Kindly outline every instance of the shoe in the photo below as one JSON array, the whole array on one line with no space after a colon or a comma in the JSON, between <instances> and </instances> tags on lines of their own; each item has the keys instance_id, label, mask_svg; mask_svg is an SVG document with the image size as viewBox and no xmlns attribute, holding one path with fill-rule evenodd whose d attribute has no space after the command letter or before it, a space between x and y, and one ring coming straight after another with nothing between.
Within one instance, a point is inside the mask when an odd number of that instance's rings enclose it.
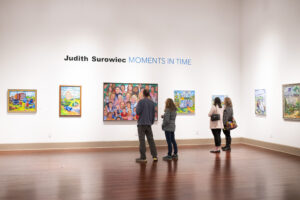
<instances>
[{"instance_id":1,"label":"shoe","mask_svg":"<svg viewBox=\"0 0 300 200\"><path fill-rule=\"evenodd\" d=\"M220 148L223 150L224 152L224 149L228 146L224 146Z\"/></svg>"},{"instance_id":2,"label":"shoe","mask_svg":"<svg viewBox=\"0 0 300 200\"><path fill-rule=\"evenodd\" d=\"M147 163L147 160L146 159L138 158L136 160L137 163Z\"/></svg>"},{"instance_id":3,"label":"shoe","mask_svg":"<svg viewBox=\"0 0 300 200\"><path fill-rule=\"evenodd\" d=\"M222 151L218 150L211 150L210 153L220 153Z\"/></svg>"},{"instance_id":4,"label":"shoe","mask_svg":"<svg viewBox=\"0 0 300 200\"><path fill-rule=\"evenodd\" d=\"M158 158L157 157L153 157L153 161L156 162L158 161Z\"/></svg>"},{"instance_id":5,"label":"shoe","mask_svg":"<svg viewBox=\"0 0 300 200\"><path fill-rule=\"evenodd\" d=\"M173 158L171 159L178 160L178 155L177 154L173 154L172 157Z\"/></svg>"},{"instance_id":6,"label":"shoe","mask_svg":"<svg viewBox=\"0 0 300 200\"><path fill-rule=\"evenodd\" d=\"M163 159L165 161L171 161L172 160L172 156L164 156Z\"/></svg>"},{"instance_id":7,"label":"shoe","mask_svg":"<svg viewBox=\"0 0 300 200\"><path fill-rule=\"evenodd\" d=\"M231 149L230 145L229 147L226 147L222 150L225 151L230 151Z\"/></svg>"}]
</instances>

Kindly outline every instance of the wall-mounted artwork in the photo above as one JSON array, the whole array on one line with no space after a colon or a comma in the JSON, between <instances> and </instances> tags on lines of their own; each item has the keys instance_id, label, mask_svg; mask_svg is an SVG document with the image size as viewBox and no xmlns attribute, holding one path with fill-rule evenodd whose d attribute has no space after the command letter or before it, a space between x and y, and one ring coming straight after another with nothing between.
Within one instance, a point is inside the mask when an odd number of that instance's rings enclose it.
<instances>
[{"instance_id":1,"label":"wall-mounted artwork","mask_svg":"<svg viewBox=\"0 0 300 200\"><path fill-rule=\"evenodd\" d=\"M69 86L63 85L61 86L60 87L60 94L59 111L59 115L62 117L80 117L81 115L81 107L82 103L81 96L81 86Z\"/></svg>"},{"instance_id":2,"label":"wall-mounted artwork","mask_svg":"<svg viewBox=\"0 0 300 200\"><path fill-rule=\"evenodd\" d=\"M283 118L289 120L300 120L300 83L296 84L289 84L283 85L282 89L283 95Z\"/></svg>"},{"instance_id":3,"label":"wall-mounted artwork","mask_svg":"<svg viewBox=\"0 0 300 200\"><path fill-rule=\"evenodd\" d=\"M150 92L150 96L151 100L155 103L155 120L159 119L158 118L158 84L131 83L104 83L103 90L103 120L106 121L122 120L123 121L131 121L138 120L138 116L136 113L136 107L139 100L143 98L143 93L144 89L148 89Z\"/></svg>"},{"instance_id":4,"label":"wall-mounted artwork","mask_svg":"<svg viewBox=\"0 0 300 200\"><path fill-rule=\"evenodd\" d=\"M266 90L264 89L259 89L255 90L255 114L258 115L262 116L266 116Z\"/></svg>"},{"instance_id":5,"label":"wall-mounted artwork","mask_svg":"<svg viewBox=\"0 0 300 200\"><path fill-rule=\"evenodd\" d=\"M221 98L220 99L223 107L224 103L224 99L228 96L226 95L212 95L212 105L213 103L215 98L217 97Z\"/></svg>"},{"instance_id":6,"label":"wall-mounted artwork","mask_svg":"<svg viewBox=\"0 0 300 200\"><path fill-rule=\"evenodd\" d=\"M195 91L193 90L175 90L174 93L174 100L175 104L177 107L177 113L187 114L191 114L195 113Z\"/></svg>"},{"instance_id":7,"label":"wall-mounted artwork","mask_svg":"<svg viewBox=\"0 0 300 200\"><path fill-rule=\"evenodd\" d=\"M8 92L8 112L12 112L27 113L33 112L31 113L37 112L37 90L9 89Z\"/></svg>"}]
</instances>

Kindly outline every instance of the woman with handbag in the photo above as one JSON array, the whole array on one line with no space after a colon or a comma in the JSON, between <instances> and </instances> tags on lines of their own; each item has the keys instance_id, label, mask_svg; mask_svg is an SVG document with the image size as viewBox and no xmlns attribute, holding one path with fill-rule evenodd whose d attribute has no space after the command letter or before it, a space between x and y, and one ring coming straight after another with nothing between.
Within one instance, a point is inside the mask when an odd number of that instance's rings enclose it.
<instances>
[{"instance_id":1,"label":"woman with handbag","mask_svg":"<svg viewBox=\"0 0 300 200\"><path fill-rule=\"evenodd\" d=\"M226 97L224 101L225 107L223 115L223 123L224 127L223 132L225 134L226 140L226 146L222 147L223 152L224 151L228 151L231 150L231 142L230 127L227 126L231 123L232 123L233 119L233 115L232 102L230 98L228 97Z\"/></svg>"},{"instance_id":2,"label":"woman with handbag","mask_svg":"<svg viewBox=\"0 0 300 200\"><path fill-rule=\"evenodd\" d=\"M177 113L177 109L176 106L171 98L169 98L166 100L165 107L165 111L164 115L160 116L164 119L163 120L162 128L165 132L166 139L168 146L168 155L164 157L163 156L163 160L167 161L172 159L177 160L178 158L177 151L178 153L177 144L175 138L175 134L174 134L176 126L175 123ZM174 149L174 153L172 156L172 146Z\"/></svg>"},{"instance_id":3,"label":"woman with handbag","mask_svg":"<svg viewBox=\"0 0 300 200\"><path fill-rule=\"evenodd\" d=\"M223 111L220 98L218 97L217 96L214 100L214 102L208 115L211 118L210 123L210 128L214 136L215 145L215 149L210 151L212 153L220 153L221 141L221 136L220 138L221 130L224 128L223 123Z\"/></svg>"}]
</instances>

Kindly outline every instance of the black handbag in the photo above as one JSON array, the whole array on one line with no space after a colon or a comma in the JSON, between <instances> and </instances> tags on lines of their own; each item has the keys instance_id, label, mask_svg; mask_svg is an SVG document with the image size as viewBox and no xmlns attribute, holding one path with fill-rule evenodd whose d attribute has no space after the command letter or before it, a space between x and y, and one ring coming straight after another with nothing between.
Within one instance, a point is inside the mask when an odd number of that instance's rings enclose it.
<instances>
[{"instance_id":1,"label":"black handbag","mask_svg":"<svg viewBox=\"0 0 300 200\"><path fill-rule=\"evenodd\" d=\"M211 119L211 121L216 121L220 120L220 114L212 114Z\"/></svg>"}]
</instances>

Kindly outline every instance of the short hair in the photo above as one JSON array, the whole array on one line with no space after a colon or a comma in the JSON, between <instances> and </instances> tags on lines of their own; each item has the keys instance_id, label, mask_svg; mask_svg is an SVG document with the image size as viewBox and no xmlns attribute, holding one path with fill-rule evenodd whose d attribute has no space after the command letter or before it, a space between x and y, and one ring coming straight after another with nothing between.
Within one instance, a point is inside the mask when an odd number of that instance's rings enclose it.
<instances>
[{"instance_id":1,"label":"short hair","mask_svg":"<svg viewBox=\"0 0 300 200\"><path fill-rule=\"evenodd\" d=\"M143 92L144 97L149 97L150 96L149 91L148 89L144 89Z\"/></svg>"}]
</instances>

